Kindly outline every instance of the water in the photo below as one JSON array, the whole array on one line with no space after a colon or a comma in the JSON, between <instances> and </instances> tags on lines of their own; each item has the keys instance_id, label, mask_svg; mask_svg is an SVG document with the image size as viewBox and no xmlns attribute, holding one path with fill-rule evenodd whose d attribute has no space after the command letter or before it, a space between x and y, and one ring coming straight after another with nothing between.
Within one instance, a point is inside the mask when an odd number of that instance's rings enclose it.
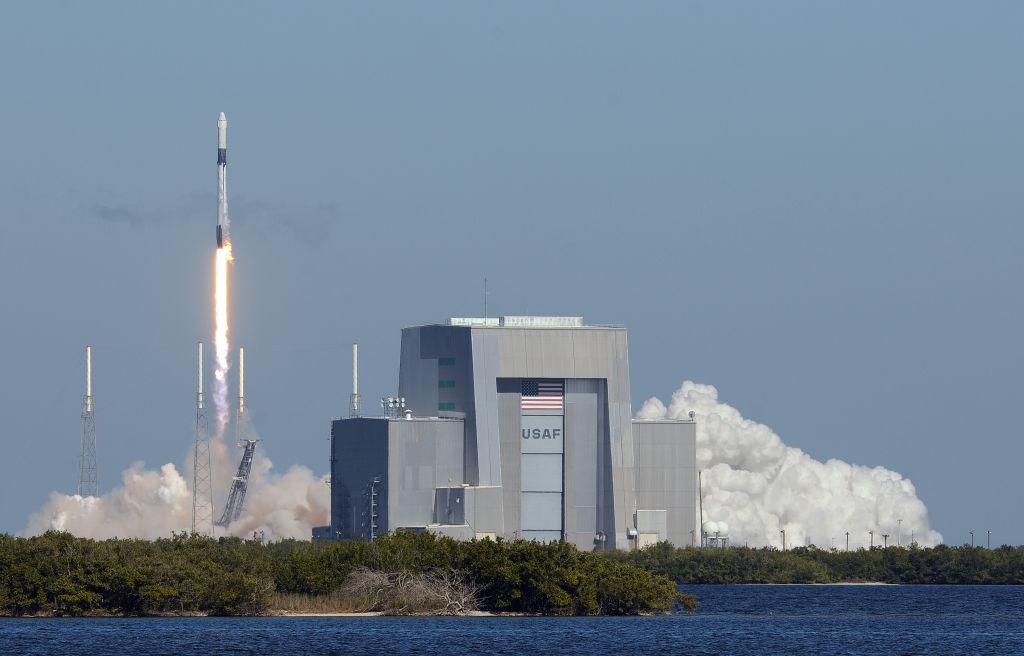
<instances>
[{"instance_id":1,"label":"water","mask_svg":"<svg viewBox=\"0 0 1024 656\"><path fill-rule=\"evenodd\" d=\"M1024 586L687 586L700 598L701 608L697 613L643 618L397 618L334 617L85 619L0 619L0 654L248 654L539 654L751 654L784 653L867 654L961 654L971 652L999 654L1024 653Z\"/></svg>"}]
</instances>

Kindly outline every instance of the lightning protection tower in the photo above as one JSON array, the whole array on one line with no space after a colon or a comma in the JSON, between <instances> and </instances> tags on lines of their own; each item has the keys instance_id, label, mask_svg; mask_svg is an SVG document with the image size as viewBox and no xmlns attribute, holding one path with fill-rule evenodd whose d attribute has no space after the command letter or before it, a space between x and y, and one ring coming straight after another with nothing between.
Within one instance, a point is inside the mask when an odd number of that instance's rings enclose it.
<instances>
[{"instance_id":1,"label":"lightning protection tower","mask_svg":"<svg viewBox=\"0 0 1024 656\"><path fill-rule=\"evenodd\" d=\"M81 448L79 462L80 470L77 494L81 496L98 496L98 481L94 411L92 389L92 373L91 346L86 346L86 392L83 410L81 414Z\"/></svg>"},{"instance_id":2,"label":"lightning protection tower","mask_svg":"<svg viewBox=\"0 0 1024 656\"><path fill-rule=\"evenodd\" d=\"M194 433L192 532L213 536L213 512L211 463L207 420L205 410L203 378L204 371L203 360L203 342L197 344L198 352L198 382L196 398L196 412Z\"/></svg>"}]
</instances>

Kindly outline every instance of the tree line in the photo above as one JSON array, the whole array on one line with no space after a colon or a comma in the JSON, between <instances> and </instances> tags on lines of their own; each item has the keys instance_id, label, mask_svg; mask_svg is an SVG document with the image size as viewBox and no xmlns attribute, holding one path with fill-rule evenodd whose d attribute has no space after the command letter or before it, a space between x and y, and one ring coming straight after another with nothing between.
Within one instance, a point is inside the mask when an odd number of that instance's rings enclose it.
<instances>
[{"instance_id":1,"label":"tree line","mask_svg":"<svg viewBox=\"0 0 1024 656\"><path fill-rule=\"evenodd\" d=\"M370 542L316 542L288 540L263 545L260 541L181 534L153 541L137 539L91 540L56 531L28 538L0 534L0 615L257 615L283 611L380 611L388 613L462 613L474 610L551 615L630 615L696 607L693 597L679 592L676 584L717 583L800 583L875 582L914 584L1024 584L1024 547L879 547L848 552L805 547L782 551L771 548L698 549L661 543L635 552L590 553L563 542L546 544L522 540L457 541L424 533L399 532Z\"/></svg>"},{"instance_id":2,"label":"tree line","mask_svg":"<svg viewBox=\"0 0 1024 656\"><path fill-rule=\"evenodd\" d=\"M639 551L613 554L612 558L670 578L678 583L807 583L880 582L898 584L1024 584L1024 547L1005 546L994 549L967 546L953 547L942 545L933 548L905 547L877 547L852 551L826 550L813 547L802 547L784 551L773 548L751 548L699 549L691 547L676 548L667 543L660 543Z\"/></svg>"},{"instance_id":3,"label":"tree line","mask_svg":"<svg viewBox=\"0 0 1024 656\"><path fill-rule=\"evenodd\" d=\"M692 597L680 593L670 579L630 564L579 550L566 543L543 544L522 540L486 540L463 542L424 533L399 532L370 542L317 542L288 540L267 544L258 541L182 534L153 541L137 539L91 540L57 532L26 538L0 534L0 615L159 615L164 614L261 615L288 608L315 608L396 612L465 612L471 610L559 615L642 614L696 606Z\"/></svg>"}]
</instances>

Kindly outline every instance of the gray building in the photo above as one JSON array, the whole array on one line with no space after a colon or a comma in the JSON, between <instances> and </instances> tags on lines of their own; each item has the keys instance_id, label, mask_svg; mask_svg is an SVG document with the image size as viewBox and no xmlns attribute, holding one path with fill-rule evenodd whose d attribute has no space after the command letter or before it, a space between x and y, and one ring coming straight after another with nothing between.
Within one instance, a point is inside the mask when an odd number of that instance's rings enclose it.
<instances>
[{"instance_id":1,"label":"gray building","mask_svg":"<svg viewBox=\"0 0 1024 656\"><path fill-rule=\"evenodd\" d=\"M629 549L664 540L680 545L692 544L696 527L695 424L687 421L643 421L632 418L626 329L621 327L585 325L581 318L508 316L497 319L451 319L444 324L409 327L402 330L398 394L405 406L397 417L339 419L332 423L331 470L331 525L313 530L318 538L365 539L399 528L426 530L461 538L496 536L568 541L583 549Z\"/></svg>"}]
</instances>

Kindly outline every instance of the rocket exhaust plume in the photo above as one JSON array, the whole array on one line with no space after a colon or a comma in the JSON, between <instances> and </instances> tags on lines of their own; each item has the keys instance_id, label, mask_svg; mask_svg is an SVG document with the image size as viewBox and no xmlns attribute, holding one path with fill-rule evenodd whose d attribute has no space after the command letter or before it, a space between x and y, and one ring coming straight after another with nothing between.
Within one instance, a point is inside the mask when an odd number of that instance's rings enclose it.
<instances>
[{"instance_id":1,"label":"rocket exhaust plume","mask_svg":"<svg viewBox=\"0 0 1024 656\"><path fill-rule=\"evenodd\" d=\"M913 531L920 546L931 546L942 542L942 535L930 527L927 508L919 498L912 482L897 472L879 466L867 467L832 459L821 463L795 447L787 446L771 428L743 416L738 410L720 401L714 386L685 381L666 405L656 398L647 399L637 414L642 419L687 419L692 411L697 423L697 468L702 471L704 530L729 534L732 544L782 547L783 531L788 544L814 544L825 549L850 531L850 548L869 547L869 529L879 534L901 528L904 536Z\"/></svg>"},{"instance_id":2,"label":"rocket exhaust plume","mask_svg":"<svg viewBox=\"0 0 1024 656\"><path fill-rule=\"evenodd\" d=\"M215 288L214 293L215 313L215 324L214 345L215 349L214 400L217 416L216 439L223 437L229 418L228 395L228 374L230 367L230 337L228 304L229 300L228 285L228 265L233 260L229 228L229 220L227 202L227 121L223 111L218 118L218 195L216 237L217 248L215 264Z\"/></svg>"},{"instance_id":3,"label":"rocket exhaust plume","mask_svg":"<svg viewBox=\"0 0 1024 656\"><path fill-rule=\"evenodd\" d=\"M228 265L232 258L230 244L217 250L215 268L215 327L214 344L215 350L214 395L217 417L216 438L222 438L229 418L228 397L228 374L230 367L229 354L230 350L229 335L228 290Z\"/></svg>"}]
</instances>

